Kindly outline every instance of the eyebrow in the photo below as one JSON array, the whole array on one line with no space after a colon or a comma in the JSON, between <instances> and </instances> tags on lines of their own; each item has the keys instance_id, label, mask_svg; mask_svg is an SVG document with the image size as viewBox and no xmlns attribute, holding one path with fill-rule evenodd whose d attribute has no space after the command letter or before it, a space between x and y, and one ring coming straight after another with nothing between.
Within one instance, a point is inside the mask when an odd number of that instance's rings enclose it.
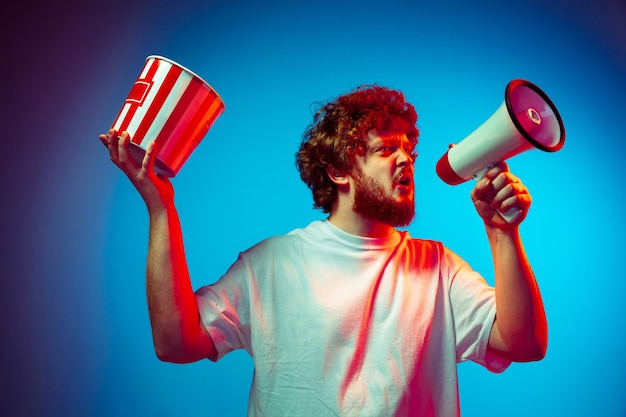
<instances>
[{"instance_id":1,"label":"eyebrow","mask_svg":"<svg viewBox=\"0 0 626 417\"><path fill-rule=\"evenodd\" d=\"M403 140L398 136L387 136L381 137L383 136L378 136L373 143L374 146L392 143L399 144L403 143Z\"/></svg>"},{"instance_id":2,"label":"eyebrow","mask_svg":"<svg viewBox=\"0 0 626 417\"><path fill-rule=\"evenodd\" d=\"M372 144L373 149L378 146L383 145L393 144L404 149L409 149L412 151L416 148L415 143L411 142L411 140L407 138L404 138L399 135L395 135L391 136L385 136L383 137L379 136Z\"/></svg>"}]
</instances>

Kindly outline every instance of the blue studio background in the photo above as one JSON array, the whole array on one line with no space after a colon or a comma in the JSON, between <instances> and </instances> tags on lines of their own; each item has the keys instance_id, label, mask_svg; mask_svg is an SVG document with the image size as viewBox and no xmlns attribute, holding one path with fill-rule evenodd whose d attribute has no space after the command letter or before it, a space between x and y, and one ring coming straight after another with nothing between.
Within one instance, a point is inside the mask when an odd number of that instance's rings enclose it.
<instances>
[{"instance_id":1,"label":"blue studio background","mask_svg":"<svg viewBox=\"0 0 626 417\"><path fill-rule=\"evenodd\" d=\"M147 221L144 204L124 176L111 163L97 136L107 130L149 54L159 54L178 61L203 77L222 95L227 108L174 181L194 287L215 281L242 250L271 235L280 234L324 216L313 209L309 192L300 181L292 159L312 115L312 103L334 97L362 83L375 83L401 89L418 110L421 133L417 166L417 218L409 228L413 236L442 240L493 282L487 240L469 199L470 184L449 187L438 179L433 167L448 145L459 141L490 116L501 103L507 82L522 77L539 85L557 105L566 125L567 141L560 153L527 152L508 161L530 189L535 202L521 230L545 301L551 339L546 359L537 363L512 365L506 373L494 376L474 363L459 365L461 405L463 416L626 416L626 386L624 281L624 120L626 88L626 5L622 0L404 1L234 1L158 2L28 2L2 6L2 98L0 256L0 414L7 416L244 416L253 363L245 352L233 353L217 364L205 361L189 365L159 363L153 352L144 291Z\"/></svg>"}]
</instances>

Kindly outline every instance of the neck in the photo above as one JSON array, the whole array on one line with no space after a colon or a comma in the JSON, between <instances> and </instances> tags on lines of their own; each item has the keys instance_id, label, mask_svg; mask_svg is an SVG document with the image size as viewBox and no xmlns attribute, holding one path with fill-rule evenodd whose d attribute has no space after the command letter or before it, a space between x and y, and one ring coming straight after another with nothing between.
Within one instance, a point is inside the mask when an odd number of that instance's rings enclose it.
<instances>
[{"instance_id":1,"label":"neck","mask_svg":"<svg viewBox=\"0 0 626 417\"><path fill-rule=\"evenodd\" d=\"M391 235L396 231L393 227L387 224L370 219L356 213L352 212L347 215L343 215L338 212L331 212L331 213L328 219L331 224L343 231L350 234L363 237L376 238L383 238Z\"/></svg>"}]
</instances>

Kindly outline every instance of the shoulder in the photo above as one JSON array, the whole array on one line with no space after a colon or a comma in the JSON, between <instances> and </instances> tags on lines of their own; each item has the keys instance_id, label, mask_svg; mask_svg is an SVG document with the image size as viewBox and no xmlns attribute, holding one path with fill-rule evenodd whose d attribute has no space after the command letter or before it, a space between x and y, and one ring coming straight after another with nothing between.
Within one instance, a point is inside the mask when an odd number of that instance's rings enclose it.
<instances>
[{"instance_id":1,"label":"shoulder","mask_svg":"<svg viewBox=\"0 0 626 417\"><path fill-rule=\"evenodd\" d=\"M436 240L416 238L411 237L408 232L400 232L402 237L402 241L404 245L411 249L410 250L419 252L436 253L444 254L448 249L444 246L442 242Z\"/></svg>"},{"instance_id":2,"label":"shoulder","mask_svg":"<svg viewBox=\"0 0 626 417\"><path fill-rule=\"evenodd\" d=\"M266 256L273 253L278 253L285 254L300 246L304 243L314 238L316 230L315 222L305 227L292 230L286 233L269 237L259 242L241 253L245 257L253 257L261 255Z\"/></svg>"},{"instance_id":3,"label":"shoulder","mask_svg":"<svg viewBox=\"0 0 626 417\"><path fill-rule=\"evenodd\" d=\"M466 264L464 260L440 241L436 240L413 238L406 232L402 232L404 235L402 240L409 253L417 259L434 264L438 264L441 266L454 270L458 269Z\"/></svg>"}]
</instances>

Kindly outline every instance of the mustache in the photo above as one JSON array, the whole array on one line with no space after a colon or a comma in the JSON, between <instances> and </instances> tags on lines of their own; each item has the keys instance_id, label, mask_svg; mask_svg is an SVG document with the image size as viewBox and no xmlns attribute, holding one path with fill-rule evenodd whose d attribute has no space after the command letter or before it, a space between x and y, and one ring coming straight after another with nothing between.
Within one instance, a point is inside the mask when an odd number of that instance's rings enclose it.
<instances>
[{"instance_id":1,"label":"mustache","mask_svg":"<svg viewBox=\"0 0 626 417\"><path fill-rule=\"evenodd\" d=\"M405 169L400 172L399 174L394 177L394 183L401 183L405 184L414 182L414 172L413 170L409 168L410 169Z\"/></svg>"}]
</instances>

